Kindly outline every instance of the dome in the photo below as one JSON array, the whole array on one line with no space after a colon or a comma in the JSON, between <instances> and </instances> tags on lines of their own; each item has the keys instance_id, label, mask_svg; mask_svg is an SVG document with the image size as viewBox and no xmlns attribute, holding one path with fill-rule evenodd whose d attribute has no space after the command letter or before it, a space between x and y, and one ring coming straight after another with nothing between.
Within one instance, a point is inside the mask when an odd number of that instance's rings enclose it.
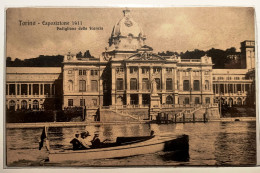
<instances>
[{"instance_id":1,"label":"dome","mask_svg":"<svg viewBox=\"0 0 260 173\"><path fill-rule=\"evenodd\" d=\"M132 18L130 14L130 10L124 10L124 17L118 22L117 23L114 27L112 32L112 36L114 37L121 36L128 36L130 33L133 37L137 37L141 36L142 37L144 35L142 30L138 23L135 22Z\"/></svg>"},{"instance_id":2,"label":"dome","mask_svg":"<svg viewBox=\"0 0 260 173\"><path fill-rule=\"evenodd\" d=\"M136 50L140 48L144 45L144 40L146 39L142 29L141 28L138 23L137 23L132 19L129 8L125 10L123 10L124 16L121 20L119 20L113 28L111 36L109 40L109 50L119 50L124 51L122 50L130 51L128 50L132 51Z\"/></svg>"}]
</instances>

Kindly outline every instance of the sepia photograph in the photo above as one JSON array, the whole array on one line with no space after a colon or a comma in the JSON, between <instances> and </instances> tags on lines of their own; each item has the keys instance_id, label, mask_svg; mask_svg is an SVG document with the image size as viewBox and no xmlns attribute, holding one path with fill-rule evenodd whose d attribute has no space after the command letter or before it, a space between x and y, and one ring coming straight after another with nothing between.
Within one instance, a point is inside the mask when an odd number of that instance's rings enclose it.
<instances>
[{"instance_id":1,"label":"sepia photograph","mask_svg":"<svg viewBox=\"0 0 260 173\"><path fill-rule=\"evenodd\" d=\"M4 162L5 168L30 167L143 167L166 166L170 167L207 166L257 166L257 120L256 73L255 9L251 7L186 7L122 8L93 8L30 8L7 8L5 12L6 24L4 91Z\"/></svg>"}]
</instances>

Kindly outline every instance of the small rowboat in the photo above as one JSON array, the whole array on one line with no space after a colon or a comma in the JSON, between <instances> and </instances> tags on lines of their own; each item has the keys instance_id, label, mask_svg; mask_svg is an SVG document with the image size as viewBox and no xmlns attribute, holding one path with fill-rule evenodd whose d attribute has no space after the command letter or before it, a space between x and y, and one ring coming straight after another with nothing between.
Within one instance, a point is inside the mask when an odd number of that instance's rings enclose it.
<instances>
[{"instance_id":1,"label":"small rowboat","mask_svg":"<svg viewBox=\"0 0 260 173\"><path fill-rule=\"evenodd\" d=\"M49 162L77 161L81 161L93 159L99 159L116 158L132 156L158 152L161 151L178 151L182 150L189 151L189 139L187 135L183 135L178 137L174 136L152 136L130 137L118 137L116 143L111 143L105 144L100 148L81 150L69 150L53 151L49 151Z\"/></svg>"}]
</instances>

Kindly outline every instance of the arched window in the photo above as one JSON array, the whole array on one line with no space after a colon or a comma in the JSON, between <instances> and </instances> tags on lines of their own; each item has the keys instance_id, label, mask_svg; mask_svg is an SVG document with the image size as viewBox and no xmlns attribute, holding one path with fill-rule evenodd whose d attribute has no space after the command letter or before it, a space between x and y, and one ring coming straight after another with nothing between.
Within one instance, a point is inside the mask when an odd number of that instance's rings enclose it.
<instances>
[{"instance_id":1,"label":"arched window","mask_svg":"<svg viewBox=\"0 0 260 173\"><path fill-rule=\"evenodd\" d=\"M131 78L130 81L130 90L137 90L137 79L135 78Z\"/></svg>"},{"instance_id":2,"label":"arched window","mask_svg":"<svg viewBox=\"0 0 260 173\"><path fill-rule=\"evenodd\" d=\"M237 100L237 105L240 106L242 105L242 100L243 99L239 98Z\"/></svg>"},{"instance_id":3,"label":"arched window","mask_svg":"<svg viewBox=\"0 0 260 173\"><path fill-rule=\"evenodd\" d=\"M173 97L171 96L167 96L166 99L166 104L173 104Z\"/></svg>"},{"instance_id":4,"label":"arched window","mask_svg":"<svg viewBox=\"0 0 260 173\"><path fill-rule=\"evenodd\" d=\"M11 110L15 110L15 106L16 104L14 100L11 100L9 103L9 109Z\"/></svg>"},{"instance_id":5,"label":"arched window","mask_svg":"<svg viewBox=\"0 0 260 173\"><path fill-rule=\"evenodd\" d=\"M36 100L34 100L33 103L33 108L34 110L38 110L39 108L39 102Z\"/></svg>"},{"instance_id":6,"label":"arched window","mask_svg":"<svg viewBox=\"0 0 260 173\"><path fill-rule=\"evenodd\" d=\"M73 82L74 81L70 80L68 82L68 91L73 91Z\"/></svg>"},{"instance_id":7,"label":"arched window","mask_svg":"<svg viewBox=\"0 0 260 173\"><path fill-rule=\"evenodd\" d=\"M21 109L27 109L27 101L23 100L22 99L21 105Z\"/></svg>"}]
</instances>

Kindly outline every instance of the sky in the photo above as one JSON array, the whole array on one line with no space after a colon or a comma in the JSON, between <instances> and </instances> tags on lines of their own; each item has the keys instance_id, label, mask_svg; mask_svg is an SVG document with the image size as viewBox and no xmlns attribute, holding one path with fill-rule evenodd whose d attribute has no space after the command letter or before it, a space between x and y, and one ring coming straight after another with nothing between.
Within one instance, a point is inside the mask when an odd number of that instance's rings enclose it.
<instances>
[{"instance_id":1,"label":"sky","mask_svg":"<svg viewBox=\"0 0 260 173\"><path fill-rule=\"evenodd\" d=\"M108 45L108 40L111 34L114 25L123 17L122 8L8 8L6 15L6 57L23 59L34 58L40 55L64 55L70 52L75 54L80 51L84 52L88 49L94 57L99 57ZM165 51L170 51L183 52L196 49L207 50L213 48L224 49L234 47L240 52L240 42L247 40L255 40L254 9L247 7L178 7L174 8L171 7L167 8L130 8L133 20L137 22L143 30L147 38L146 45L153 47L155 53ZM82 21L82 26L89 27L102 27L104 30L77 30L71 31L57 30L56 26L47 26L42 24L43 21L50 22L70 22L69 27L74 27L71 21ZM37 25L21 25L19 21L35 21Z\"/></svg>"}]
</instances>

